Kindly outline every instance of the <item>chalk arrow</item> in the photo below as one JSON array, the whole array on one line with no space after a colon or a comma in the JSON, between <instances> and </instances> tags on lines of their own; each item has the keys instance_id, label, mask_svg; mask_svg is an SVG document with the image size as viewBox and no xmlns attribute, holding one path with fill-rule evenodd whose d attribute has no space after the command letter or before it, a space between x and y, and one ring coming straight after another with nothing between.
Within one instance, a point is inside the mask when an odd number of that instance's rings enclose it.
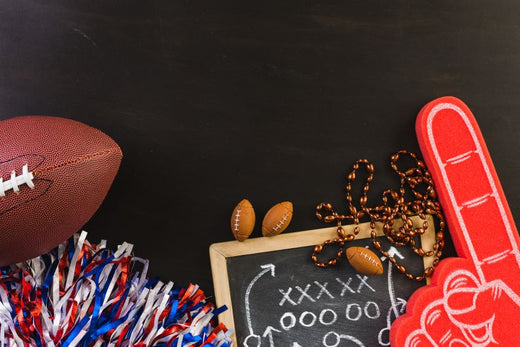
<instances>
[{"instance_id":1,"label":"chalk arrow","mask_svg":"<svg viewBox=\"0 0 520 347\"><path fill-rule=\"evenodd\" d=\"M395 298L395 292L393 283L392 278L392 264L390 261L388 264L388 288L391 305L391 307L394 311L395 316L396 318L400 316L401 312L400 313L397 307L397 302ZM396 256L401 259L404 259L404 256L393 246L392 245L388 251L389 256L395 258ZM381 257L383 261L387 259L386 257Z\"/></svg>"},{"instance_id":2,"label":"chalk arrow","mask_svg":"<svg viewBox=\"0 0 520 347\"><path fill-rule=\"evenodd\" d=\"M404 257L395 247L391 246L388 252L390 256L394 257L396 256L401 259L404 259Z\"/></svg>"},{"instance_id":3,"label":"chalk arrow","mask_svg":"<svg viewBox=\"0 0 520 347\"><path fill-rule=\"evenodd\" d=\"M301 345L296 342L294 342L292 346L293 347L303 347Z\"/></svg>"},{"instance_id":4,"label":"chalk arrow","mask_svg":"<svg viewBox=\"0 0 520 347\"><path fill-rule=\"evenodd\" d=\"M280 330L278 330L272 327L273 326L268 326L262 335L264 338L267 337L269 338L270 347L274 347L273 332L280 332Z\"/></svg>"},{"instance_id":5,"label":"chalk arrow","mask_svg":"<svg viewBox=\"0 0 520 347\"><path fill-rule=\"evenodd\" d=\"M400 259L404 259L404 256L393 246L391 246L388 251L389 256L390 256L395 258L396 256ZM381 258L383 261L387 259L387 257L383 257L385 256L381 257Z\"/></svg>"},{"instance_id":6,"label":"chalk arrow","mask_svg":"<svg viewBox=\"0 0 520 347\"><path fill-rule=\"evenodd\" d=\"M273 264L264 264L266 265L261 265L261 268L264 269L269 269L271 272L272 277L275 277L275 265Z\"/></svg>"},{"instance_id":7,"label":"chalk arrow","mask_svg":"<svg viewBox=\"0 0 520 347\"><path fill-rule=\"evenodd\" d=\"M386 319L386 327L380 330L378 334L378 341L380 345L385 346L389 346L390 344L389 338L389 334L392 322L398 317L402 314L405 313L406 309L407 301L401 298L397 298L396 300L391 298L391 300L394 300L388 312ZM392 314L394 311L394 317L392 320Z\"/></svg>"},{"instance_id":8,"label":"chalk arrow","mask_svg":"<svg viewBox=\"0 0 520 347\"><path fill-rule=\"evenodd\" d=\"M406 300L405 302L404 300L399 298L396 300L395 293L394 284L392 278L392 267L393 267L391 262L389 262L388 265L388 289L391 306L391 307L394 311L395 316L396 318L400 316L404 311L398 309L398 303L397 301L402 300L404 301L404 306L405 308L406 306ZM396 255L402 259L405 258L392 246L388 252L390 256L392 256Z\"/></svg>"},{"instance_id":9,"label":"chalk arrow","mask_svg":"<svg viewBox=\"0 0 520 347\"><path fill-rule=\"evenodd\" d=\"M273 264L265 264L260 266L262 269L249 284L246 290L245 298L245 302L246 318L248 327L250 334L251 335L255 335L252 326L250 310L250 304L249 299L251 290L254 285L258 279L268 272L271 272L271 276L275 278L275 265Z\"/></svg>"},{"instance_id":10,"label":"chalk arrow","mask_svg":"<svg viewBox=\"0 0 520 347\"><path fill-rule=\"evenodd\" d=\"M399 309L401 313L404 313L406 309L407 303L407 301L406 300L401 298L397 298L397 306L401 308Z\"/></svg>"}]
</instances>

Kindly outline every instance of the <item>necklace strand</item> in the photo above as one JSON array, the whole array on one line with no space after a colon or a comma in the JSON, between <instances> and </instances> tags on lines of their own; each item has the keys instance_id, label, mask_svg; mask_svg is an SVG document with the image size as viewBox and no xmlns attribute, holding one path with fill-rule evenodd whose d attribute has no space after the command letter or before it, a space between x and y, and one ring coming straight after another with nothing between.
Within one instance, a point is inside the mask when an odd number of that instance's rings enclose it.
<instances>
[{"instance_id":1,"label":"necklace strand","mask_svg":"<svg viewBox=\"0 0 520 347\"><path fill-rule=\"evenodd\" d=\"M319 220L328 223L335 223L337 227L337 237L326 241L314 247L312 259L317 266L324 267L336 265L339 258L345 255L345 244L355 239L359 231L360 219L367 216L370 221L371 237L374 248L387 258L398 270L411 280L421 281L430 276L438 264L444 247L444 232L446 224L436 194L432 178L423 161L415 154L406 150L402 150L390 156L390 164L395 173L400 176L400 186L398 190L386 189L382 195L382 204L374 207L367 207L368 199L367 195L374 177L374 166L366 159L360 159L355 162L352 170L347 176L346 192L347 208L347 214L338 214L330 203L319 203L316 208L316 215ZM407 271L406 267L400 263L384 249L381 243L376 237L376 222L383 223L383 233L391 244L398 246L410 246L419 257L434 257L432 265L424 269L423 273L416 276ZM428 227L427 214L435 217L438 221L439 229L435 234L435 242L430 250L426 250L416 244L416 237L424 234ZM356 172L363 166L368 174L357 208L354 204L351 192L353 183L356 179ZM339 249L334 257L324 262L320 261L317 256L329 245L339 245ZM397 162L404 156L408 156L415 162L415 166L402 172L398 167ZM347 234L341 226L347 221L355 225L353 232ZM410 216L418 215L422 222L421 226L415 228ZM401 219L403 223L399 228L394 227L394 219ZM408 202L404 197L410 191L413 198Z\"/></svg>"}]
</instances>

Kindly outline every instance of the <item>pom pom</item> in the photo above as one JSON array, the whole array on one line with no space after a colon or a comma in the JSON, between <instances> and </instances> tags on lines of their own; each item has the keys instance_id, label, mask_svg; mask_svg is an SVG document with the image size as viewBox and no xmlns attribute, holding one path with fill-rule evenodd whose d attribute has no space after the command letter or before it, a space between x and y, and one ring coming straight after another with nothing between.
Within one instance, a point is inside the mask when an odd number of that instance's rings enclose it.
<instances>
[{"instance_id":1,"label":"pom pom","mask_svg":"<svg viewBox=\"0 0 520 347\"><path fill-rule=\"evenodd\" d=\"M0 346L162 346L231 346L230 332L222 324L216 325L214 317L227 308L215 308L197 285L190 285L185 289L147 277L148 261L132 255L132 244L124 243L114 252L106 248L106 241L91 245L86 239L86 231L76 235L49 253L24 263L1 268L0 283Z\"/></svg>"}]
</instances>

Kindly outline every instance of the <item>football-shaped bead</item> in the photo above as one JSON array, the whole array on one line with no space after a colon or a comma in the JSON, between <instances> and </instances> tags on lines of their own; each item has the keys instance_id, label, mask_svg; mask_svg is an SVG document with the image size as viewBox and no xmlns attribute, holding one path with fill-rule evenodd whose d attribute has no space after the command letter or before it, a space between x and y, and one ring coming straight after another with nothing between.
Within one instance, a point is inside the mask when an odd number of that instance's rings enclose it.
<instances>
[{"instance_id":1,"label":"football-shaped bead","mask_svg":"<svg viewBox=\"0 0 520 347\"><path fill-rule=\"evenodd\" d=\"M239 241L242 241L248 238L252 232L254 228L255 222L255 213L252 205L247 199L243 199L235 208L232 214L231 219L231 229L235 238Z\"/></svg>"},{"instance_id":2,"label":"football-shaped bead","mask_svg":"<svg viewBox=\"0 0 520 347\"><path fill-rule=\"evenodd\" d=\"M288 226L292 218L293 214L293 207L292 202L286 201L277 204L270 209L265 216L263 220L262 228L262 232L263 236L272 236L277 235L284 231Z\"/></svg>"},{"instance_id":3,"label":"football-shaped bead","mask_svg":"<svg viewBox=\"0 0 520 347\"><path fill-rule=\"evenodd\" d=\"M23 116L0 121L0 265L13 264L43 254L64 241L81 228L91 217L99 207L110 187L119 167L122 156L120 148L109 136L98 130L77 121L62 118L42 116Z\"/></svg>"},{"instance_id":4,"label":"football-shaped bead","mask_svg":"<svg viewBox=\"0 0 520 347\"><path fill-rule=\"evenodd\" d=\"M379 275L383 273L383 266L381 261L377 255L369 249L362 247L351 247L346 250L346 255L348 260L354 269L360 273L366 275Z\"/></svg>"}]
</instances>

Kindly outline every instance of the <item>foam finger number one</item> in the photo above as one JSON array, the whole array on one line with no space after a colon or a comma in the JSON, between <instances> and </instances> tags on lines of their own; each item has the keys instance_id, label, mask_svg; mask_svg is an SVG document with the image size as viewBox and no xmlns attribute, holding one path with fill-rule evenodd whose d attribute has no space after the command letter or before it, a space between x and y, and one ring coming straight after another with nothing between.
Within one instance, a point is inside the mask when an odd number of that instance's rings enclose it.
<instances>
[{"instance_id":1,"label":"foam finger number one","mask_svg":"<svg viewBox=\"0 0 520 347\"><path fill-rule=\"evenodd\" d=\"M451 345L455 331L461 331L467 345L489 345L495 343L506 345L520 338L519 333L510 327L520 316L520 239L490 156L474 116L467 106L459 99L452 97L443 97L427 104L419 113L416 125L417 137L426 164L431 173L459 259L442 260L429 288L422 288L410 298L406 314L395 321L391 331L391 343L396 346L415 346L416 342L425 338L437 345ZM427 307L436 307L437 316L425 314ZM434 320L436 334L432 333L431 324ZM490 296L488 288L492 288L496 295ZM490 308L495 311L490 321ZM440 315L449 319L437 320Z\"/></svg>"}]
</instances>

